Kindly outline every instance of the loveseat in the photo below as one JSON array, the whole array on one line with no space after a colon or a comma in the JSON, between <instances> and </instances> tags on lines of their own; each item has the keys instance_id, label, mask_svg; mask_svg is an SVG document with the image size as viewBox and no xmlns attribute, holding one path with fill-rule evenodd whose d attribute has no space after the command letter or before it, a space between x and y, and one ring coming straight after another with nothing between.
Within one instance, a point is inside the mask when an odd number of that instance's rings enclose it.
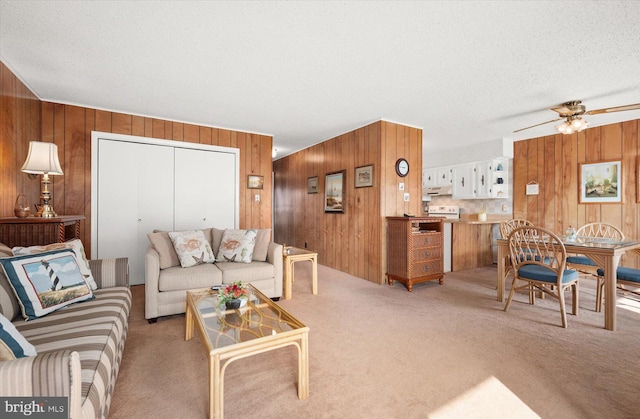
<instances>
[{"instance_id":1,"label":"loveseat","mask_svg":"<svg viewBox=\"0 0 640 419\"><path fill-rule=\"evenodd\" d=\"M31 356L13 357L5 351L0 364L0 397L65 397L68 402L68 418L107 418L112 395L121 362L128 329L128 322L131 305L131 293L128 285L129 277L127 258L96 260L87 261L85 256L85 266L92 274L91 287L93 296L85 301L76 302L37 318L24 321L23 308L3 270L0 268L0 312L7 327L12 325L36 354ZM14 260L11 249L0 243L0 257L5 261ZM7 349L5 342L0 340L0 345ZM3 333L9 328L4 326Z\"/></svg>"},{"instance_id":2,"label":"loveseat","mask_svg":"<svg viewBox=\"0 0 640 419\"><path fill-rule=\"evenodd\" d=\"M214 263L200 263L190 267L183 267L174 245L168 232L159 231L149 234L150 243L145 256L145 317L151 323L156 321L157 317L184 313L186 308L186 291L233 283L239 281L252 284L268 297L275 299L282 297L283 271L282 245L270 240L271 229L256 229L255 245L250 263L243 263L237 260L231 261L220 256L220 247L224 247L226 240L225 233L248 230L226 230L214 228L201 229L216 258Z\"/></svg>"}]
</instances>

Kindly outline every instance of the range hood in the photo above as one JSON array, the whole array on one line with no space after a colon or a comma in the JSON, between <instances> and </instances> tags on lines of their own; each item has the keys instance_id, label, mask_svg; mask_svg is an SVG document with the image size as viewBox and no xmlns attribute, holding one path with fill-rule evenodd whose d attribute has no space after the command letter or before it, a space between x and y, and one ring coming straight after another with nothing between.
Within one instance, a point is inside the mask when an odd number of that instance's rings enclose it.
<instances>
[{"instance_id":1,"label":"range hood","mask_svg":"<svg viewBox=\"0 0 640 419\"><path fill-rule=\"evenodd\" d=\"M432 187L427 187L423 188L423 193L422 191L423 196L432 195L452 195L452 185L448 185L444 186Z\"/></svg>"}]
</instances>

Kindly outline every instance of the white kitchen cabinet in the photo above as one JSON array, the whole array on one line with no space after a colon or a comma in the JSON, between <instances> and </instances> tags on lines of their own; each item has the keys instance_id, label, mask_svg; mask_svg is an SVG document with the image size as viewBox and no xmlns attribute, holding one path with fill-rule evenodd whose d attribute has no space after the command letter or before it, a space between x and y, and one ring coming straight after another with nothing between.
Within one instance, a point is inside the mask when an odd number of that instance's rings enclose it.
<instances>
[{"instance_id":1,"label":"white kitchen cabinet","mask_svg":"<svg viewBox=\"0 0 640 419\"><path fill-rule=\"evenodd\" d=\"M452 178L453 182L452 195L453 199L472 199L476 198L476 164L464 164L462 165L454 166L452 172Z\"/></svg>"},{"instance_id":2,"label":"white kitchen cabinet","mask_svg":"<svg viewBox=\"0 0 640 419\"><path fill-rule=\"evenodd\" d=\"M458 165L453 168L453 189L452 194L454 199L482 199L505 198L509 198L508 169L508 159L492 159L494 160Z\"/></svg>"},{"instance_id":3,"label":"white kitchen cabinet","mask_svg":"<svg viewBox=\"0 0 640 419\"><path fill-rule=\"evenodd\" d=\"M438 186L437 181L437 170L435 169L424 169L423 172L422 187L425 188L433 187Z\"/></svg>"},{"instance_id":4,"label":"white kitchen cabinet","mask_svg":"<svg viewBox=\"0 0 640 419\"><path fill-rule=\"evenodd\" d=\"M452 168L450 167L443 167L445 168L440 168L436 170L437 178L437 182L436 186L450 186L452 183Z\"/></svg>"},{"instance_id":5,"label":"white kitchen cabinet","mask_svg":"<svg viewBox=\"0 0 640 419\"><path fill-rule=\"evenodd\" d=\"M92 136L92 258L110 258L129 257L130 284L144 284L144 256L149 243L147 235L155 229L167 231L208 228L237 228L239 211L238 149L94 132Z\"/></svg>"}]
</instances>

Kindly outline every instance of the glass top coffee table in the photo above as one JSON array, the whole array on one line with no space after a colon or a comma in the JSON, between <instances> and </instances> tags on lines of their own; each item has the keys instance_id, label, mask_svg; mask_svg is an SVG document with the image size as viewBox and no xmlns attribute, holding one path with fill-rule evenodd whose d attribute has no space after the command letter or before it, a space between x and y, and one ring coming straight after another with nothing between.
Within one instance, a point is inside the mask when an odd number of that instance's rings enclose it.
<instances>
[{"instance_id":1,"label":"glass top coffee table","mask_svg":"<svg viewBox=\"0 0 640 419\"><path fill-rule=\"evenodd\" d=\"M185 340L190 340L193 336L196 326L209 356L210 418L223 418L223 399L224 373L227 366L233 361L257 354L292 345L298 349L298 397L303 400L308 399L309 389L308 336L309 328L255 288L249 284L249 297L246 305L238 309L226 309L224 305L218 304L218 291L209 289L187 291L186 320Z\"/></svg>"}]
</instances>

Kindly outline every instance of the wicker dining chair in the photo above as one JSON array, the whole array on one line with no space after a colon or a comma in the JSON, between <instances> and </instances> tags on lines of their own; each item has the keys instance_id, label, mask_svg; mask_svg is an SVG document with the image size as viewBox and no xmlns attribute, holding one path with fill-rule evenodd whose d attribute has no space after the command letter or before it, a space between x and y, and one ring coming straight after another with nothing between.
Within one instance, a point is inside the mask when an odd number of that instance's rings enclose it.
<instances>
[{"instance_id":1,"label":"wicker dining chair","mask_svg":"<svg viewBox=\"0 0 640 419\"><path fill-rule=\"evenodd\" d=\"M603 271L590 259L587 256L579 254L572 254L567 257L567 268L577 271L586 275L596 277L597 281L596 288L596 301L595 310L600 313L602 304L602 293L604 285L604 278L599 279L598 270ZM580 237L608 238L622 241L625 237L623 232L617 227L608 223L598 222L584 224L577 230L576 235Z\"/></svg>"},{"instance_id":2,"label":"wicker dining chair","mask_svg":"<svg viewBox=\"0 0 640 419\"><path fill-rule=\"evenodd\" d=\"M563 328L567 328L566 310L564 296L565 290L570 288L572 292L572 314L578 315L579 276L577 271L566 269L566 249L559 237L552 232L541 227L529 226L515 228L508 237L511 263L514 274L514 278L504 311L508 311L516 291L526 289L529 296L529 303L533 305L535 301L535 293L536 289L555 298L559 301ZM523 281L525 285L517 285Z\"/></svg>"},{"instance_id":3,"label":"wicker dining chair","mask_svg":"<svg viewBox=\"0 0 640 419\"><path fill-rule=\"evenodd\" d=\"M509 235L515 228L525 226L533 226L533 223L525 219L510 219L508 220L504 220L500 222L499 227L502 240L503 239L507 239ZM504 272L506 277L509 273L511 269L511 262L508 256L504 261L499 261L499 263L505 263Z\"/></svg>"}]
</instances>

